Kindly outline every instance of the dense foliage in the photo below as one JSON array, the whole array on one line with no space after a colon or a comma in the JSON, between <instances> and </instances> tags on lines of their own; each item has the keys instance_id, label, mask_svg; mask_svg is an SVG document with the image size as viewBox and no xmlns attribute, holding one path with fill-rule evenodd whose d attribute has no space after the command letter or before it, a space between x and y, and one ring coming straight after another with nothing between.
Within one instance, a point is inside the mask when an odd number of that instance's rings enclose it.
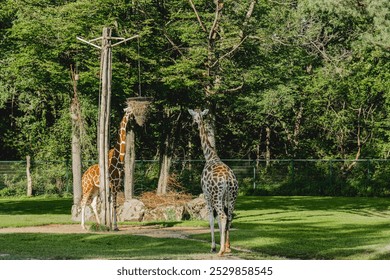
<instances>
[{"instance_id":1,"label":"dense foliage","mask_svg":"<svg viewBox=\"0 0 390 280\"><path fill-rule=\"evenodd\" d=\"M150 159L167 152L164 144L167 140L171 143L169 152L175 158L201 158L198 136L187 112L187 108L210 106L215 115L217 146L222 158L270 159L275 158L330 158L349 159L389 157L390 69L390 5L388 0L294 0L278 1L268 0L222 1L192 0L184 1L170 0L3 0L0 11L0 116L0 160L23 159L28 153L35 159L70 159L71 123L69 109L73 91L69 71L71 65L80 72L79 90L86 130L84 145L84 159L96 158L96 126L99 96L99 51L77 40L76 36L91 39L101 36L102 28L108 25L114 29L115 36L129 37L139 33L140 41L134 40L114 49L112 113L111 132L115 133L125 99L140 94L154 97L154 109L145 128L137 130L137 157ZM343 168L349 172L355 165L348 163Z\"/></svg>"}]
</instances>

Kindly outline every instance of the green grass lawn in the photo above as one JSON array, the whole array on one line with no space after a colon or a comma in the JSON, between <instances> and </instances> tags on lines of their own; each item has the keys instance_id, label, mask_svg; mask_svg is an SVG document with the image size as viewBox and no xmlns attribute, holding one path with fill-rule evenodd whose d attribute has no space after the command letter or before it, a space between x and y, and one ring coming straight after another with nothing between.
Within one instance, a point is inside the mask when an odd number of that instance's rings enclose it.
<instances>
[{"instance_id":1,"label":"green grass lawn","mask_svg":"<svg viewBox=\"0 0 390 280\"><path fill-rule=\"evenodd\" d=\"M382 198L341 198L319 197L239 197L231 237L233 247L246 250L234 251L235 255L243 258L258 259L390 259L390 199ZM193 240L187 240L168 238L154 238L141 236L91 233L85 234L53 234L20 233L16 234L0 234L0 259L191 259L191 255L209 253L209 233L192 236ZM71 199L34 197L29 199L0 199L0 227L40 225L54 223L71 223L70 216ZM176 222L174 226L207 226L207 222L191 221Z\"/></svg>"},{"instance_id":2,"label":"green grass lawn","mask_svg":"<svg viewBox=\"0 0 390 280\"><path fill-rule=\"evenodd\" d=\"M73 202L72 198L59 198L51 197L47 198L37 196L39 197L25 198L0 198L0 228L5 227L18 227L33 226L51 224L59 224L72 223L70 217L71 209Z\"/></svg>"},{"instance_id":3,"label":"green grass lawn","mask_svg":"<svg viewBox=\"0 0 390 280\"><path fill-rule=\"evenodd\" d=\"M237 216L234 224L240 233L233 236L237 245L270 255L296 259L390 259L390 199L380 198L347 198L315 197L241 197L237 204Z\"/></svg>"}]
</instances>

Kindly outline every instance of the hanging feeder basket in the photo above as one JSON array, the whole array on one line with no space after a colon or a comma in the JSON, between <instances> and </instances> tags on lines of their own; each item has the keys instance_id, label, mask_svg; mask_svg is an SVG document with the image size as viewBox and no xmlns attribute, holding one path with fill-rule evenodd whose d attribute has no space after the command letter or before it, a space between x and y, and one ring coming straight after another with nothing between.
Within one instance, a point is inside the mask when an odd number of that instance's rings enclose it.
<instances>
[{"instance_id":1,"label":"hanging feeder basket","mask_svg":"<svg viewBox=\"0 0 390 280\"><path fill-rule=\"evenodd\" d=\"M131 97L133 98L128 98L126 101L127 107L133 111L133 114L137 124L142 127L146 121L147 117L150 107L151 101L152 103L152 98L148 97Z\"/></svg>"}]
</instances>

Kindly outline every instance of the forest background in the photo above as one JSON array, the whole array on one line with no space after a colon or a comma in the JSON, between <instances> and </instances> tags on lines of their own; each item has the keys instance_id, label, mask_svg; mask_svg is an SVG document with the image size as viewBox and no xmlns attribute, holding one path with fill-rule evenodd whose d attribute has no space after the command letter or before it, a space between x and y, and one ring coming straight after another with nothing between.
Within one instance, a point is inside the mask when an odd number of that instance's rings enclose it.
<instances>
[{"instance_id":1,"label":"forest background","mask_svg":"<svg viewBox=\"0 0 390 280\"><path fill-rule=\"evenodd\" d=\"M203 159L198 134L187 112L188 108L211 108L218 152L221 158L258 160L289 159L311 159L344 160L337 168L341 176L351 172L358 166L354 160L367 159L388 160L390 153L390 5L388 0L245 0L185 0L1 0L0 17L0 160L24 160L28 154L36 161L70 160L72 124L70 110L74 90L69 68L77 69L79 74L78 89L84 129L82 140L83 160L97 160L96 136L99 102L99 51L77 40L76 36L91 39L101 36L103 26L111 27L115 36L128 37L138 34L141 39L128 42L113 50L113 65L111 133L113 143L126 99L141 94L153 98L153 108L145 127L136 129L136 159L156 159L161 161L167 156L171 159ZM370 171L370 178L375 179L374 190L354 191L348 194L389 195L390 164L383 164ZM323 167L317 167L313 174L321 177Z\"/></svg>"}]
</instances>

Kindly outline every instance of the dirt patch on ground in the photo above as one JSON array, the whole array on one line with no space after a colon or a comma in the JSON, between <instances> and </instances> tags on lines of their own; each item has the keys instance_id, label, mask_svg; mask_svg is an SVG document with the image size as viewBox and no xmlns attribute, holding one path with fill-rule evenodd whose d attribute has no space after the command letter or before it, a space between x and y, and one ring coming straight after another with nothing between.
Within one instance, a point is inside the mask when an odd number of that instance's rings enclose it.
<instances>
[{"instance_id":1,"label":"dirt patch on ground","mask_svg":"<svg viewBox=\"0 0 390 280\"><path fill-rule=\"evenodd\" d=\"M75 234L80 233L112 234L123 234L142 235L151 237L156 238L182 238L184 239L189 237L189 235L205 233L209 232L209 228L197 227L172 227L150 226L134 226L124 225L120 226L120 230L115 232L94 232L83 230L79 224L52 224L50 225L27 227L5 228L0 228L0 233L54 233L58 234L62 233L67 234L71 233Z\"/></svg>"},{"instance_id":2,"label":"dirt patch on ground","mask_svg":"<svg viewBox=\"0 0 390 280\"><path fill-rule=\"evenodd\" d=\"M0 228L0 234L7 233L42 233L65 234L85 234L89 233L100 234L121 234L140 235L155 238L175 238L193 240L190 236L196 234L209 233L209 229L202 227L172 227L150 226L139 226L121 225L119 231L111 232L94 232L83 230L79 224L53 224L49 225L28 227L4 228ZM223 257L219 257L215 254L209 253L211 254L199 254L188 256L192 259L200 260L223 259L241 259L233 254L227 254ZM205 242L201 240L195 240L199 242Z\"/></svg>"}]
</instances>

